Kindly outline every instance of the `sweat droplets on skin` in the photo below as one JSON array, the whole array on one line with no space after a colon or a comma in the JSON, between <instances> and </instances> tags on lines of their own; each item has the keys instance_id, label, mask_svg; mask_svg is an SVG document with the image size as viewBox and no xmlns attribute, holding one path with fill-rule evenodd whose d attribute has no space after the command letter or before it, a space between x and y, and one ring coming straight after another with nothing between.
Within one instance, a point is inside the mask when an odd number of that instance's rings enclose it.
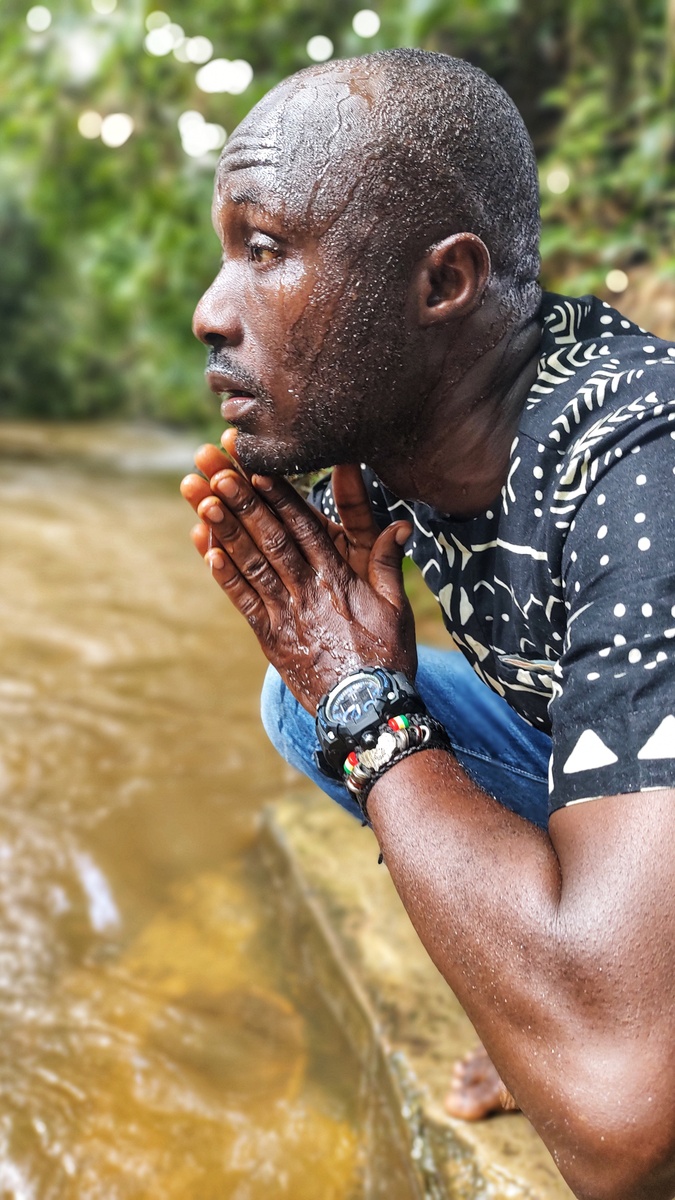
<instances>
[{"instance_id":1,"label":"sweat droplets on skin","mask_svg":"<svg viewBox=\"0 0 675 1200\"><path fill-rule=\"evenodd\" d=\"M213 578L216 567L211 551L219 549L214 529L210 526L208 528L208 538L207 555L210 572ZM226 445L222 445L222 450L226 455L232 467L240 475L249 482L248 477L236 458L229 450Z\"/></svg>"}]
</instances>

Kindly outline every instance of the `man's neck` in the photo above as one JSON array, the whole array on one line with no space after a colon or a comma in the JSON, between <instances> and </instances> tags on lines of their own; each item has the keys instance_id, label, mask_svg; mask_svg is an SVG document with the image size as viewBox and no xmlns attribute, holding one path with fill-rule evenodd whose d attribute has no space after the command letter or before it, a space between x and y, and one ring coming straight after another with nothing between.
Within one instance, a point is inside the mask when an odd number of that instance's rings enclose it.
<instances>
[{"instance_id":1,"label":"man's neck","mask_svg":"<svg viewBox=\"0 0 675 1200\"><path fill-rule=\"evenodd\" d=\"M413 427L406 430L406 456L373 461L371 465L386 486L402 499L421 501L446 514L465 519L478 515L496 501L507 479L511 446L518 429L524 404L536 376L542 329L535 318L522 328L505 334L496 345L454 376L447 370L422 407Z\"/></svg>"}]
</instances>

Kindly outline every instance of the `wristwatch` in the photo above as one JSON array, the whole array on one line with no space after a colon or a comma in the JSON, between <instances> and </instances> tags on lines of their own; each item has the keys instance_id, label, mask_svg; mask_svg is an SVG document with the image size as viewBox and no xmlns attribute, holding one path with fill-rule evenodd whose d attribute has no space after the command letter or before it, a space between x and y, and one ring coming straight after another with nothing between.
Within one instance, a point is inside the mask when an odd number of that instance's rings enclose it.
<instances>
[{"instance_id":1,"label":"wristwatch","mask_svg":"<svg viewBox=\"0 0 675 1200\"><path fill-rule=\"evenodd\" d=\"M414 687L403 673L389 671L380 667L364 667L344 678L322 698L317 709L316 728L320 748L315 755L317 764L324 774L344 781L343 766L347 757L357 746L366 749L376 745L379 731L389 718L427 711L424 704Z\"/></svg>"}]
</instances>

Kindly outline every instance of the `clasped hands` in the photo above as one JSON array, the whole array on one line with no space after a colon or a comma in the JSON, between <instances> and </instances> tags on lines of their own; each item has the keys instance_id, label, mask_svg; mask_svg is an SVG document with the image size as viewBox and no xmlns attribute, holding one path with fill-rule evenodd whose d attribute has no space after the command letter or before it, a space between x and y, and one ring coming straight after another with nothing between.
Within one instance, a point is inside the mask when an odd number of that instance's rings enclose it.
<instances>
[{"instance_id":1,"label":"clasped hands","mask_svg":"<svg viewBox=\"0 0 675 1200\"><path fill-rule=\"evenodd\" d=\"M201 519L191 532L194 545L210 567L214 579L253 629L263 650L297 700L313 715L322 695L347 674L363 665L381 665L415 678L417 662L413 615L404 590L401 566L403 546L411 531L408 522L396 522L381 532L375 523L358 465L340 466L333 473L333 494L342 525L334 523L307 504L283 477L239 474L225 454L213 445L200 447L194 462L203 475L190 474L182 481L181 492ZM236 430L227 429L222 442L231 458L236 458Z\"/></svg>"}]
</instances>

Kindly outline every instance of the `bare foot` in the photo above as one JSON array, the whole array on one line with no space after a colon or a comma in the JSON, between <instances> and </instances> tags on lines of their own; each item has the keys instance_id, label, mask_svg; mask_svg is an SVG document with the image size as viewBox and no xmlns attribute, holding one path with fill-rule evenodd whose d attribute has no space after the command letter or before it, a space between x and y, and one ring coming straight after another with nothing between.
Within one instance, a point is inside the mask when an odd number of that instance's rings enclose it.
<instances>
[{"instance_id":1,"label":"bare foot","mask_svg":"<svg viewBox=\"0 0 675 1200\"><path fill-rule=\"evenodd\" d=\"M482 1045L480 1045L455 1064L450 1089L445 1101L446 1110L451 1116L468 1121L480 1120L493 1113L507 1111L518 1111L518 1105L506 1088Z\"/></svg>"}]
</instances>

